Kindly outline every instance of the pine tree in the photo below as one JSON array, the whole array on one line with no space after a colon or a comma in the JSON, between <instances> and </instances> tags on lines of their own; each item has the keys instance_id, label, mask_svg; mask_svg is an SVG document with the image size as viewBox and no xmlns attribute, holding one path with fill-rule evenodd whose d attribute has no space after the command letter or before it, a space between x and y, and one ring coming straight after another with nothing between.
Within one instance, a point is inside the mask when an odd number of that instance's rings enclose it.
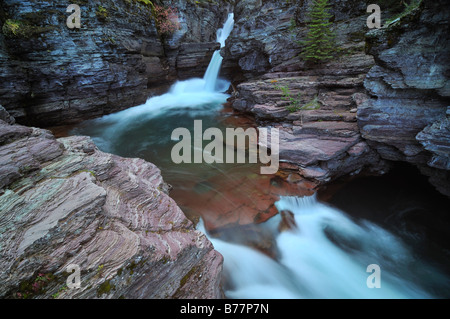
<instances>
[{"instance_id":1,"label":"pine tree","mask_svg":"<svg viewBox=\"0 0 450 319\"><path fill-rule=\"evenodd\" d=\"M308 29L306 40L301 43L306 46L305 47L301 54L302 58L309 61L318 62L325 61L333 58L332 54L335 49L335 33L330 29L331 24L330 19L333 16L329 13L328 0L313 0L312 6L306 15L310 20L307 25Z\"/></svg>"}]
</instances>

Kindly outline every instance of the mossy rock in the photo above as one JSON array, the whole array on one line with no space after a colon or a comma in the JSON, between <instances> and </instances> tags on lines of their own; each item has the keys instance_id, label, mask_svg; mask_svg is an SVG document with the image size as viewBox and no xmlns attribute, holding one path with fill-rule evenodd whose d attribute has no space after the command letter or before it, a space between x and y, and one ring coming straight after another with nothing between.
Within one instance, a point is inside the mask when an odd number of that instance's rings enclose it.
<instances>
[{"instance_id":1,"label":"mossy rock","mask_svg":"<svg viewBox=\"0 0 450 319\"><path fill-rule=\"evenodd\" d=\"M15 20L9 19L5 21L2 30L3 34L8 38L30 38L41 35L41 34L47 32L52 31L57 27L53 26L49 26L43 27L29 24L25 22L20 20Z\"/></svg>"}]
</instances>

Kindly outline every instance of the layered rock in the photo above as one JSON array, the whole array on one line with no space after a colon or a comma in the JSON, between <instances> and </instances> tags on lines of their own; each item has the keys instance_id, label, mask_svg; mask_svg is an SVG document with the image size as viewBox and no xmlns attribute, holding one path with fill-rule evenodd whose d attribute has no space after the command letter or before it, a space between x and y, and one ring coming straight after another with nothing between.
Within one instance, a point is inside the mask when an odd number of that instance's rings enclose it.
<instances>
[{"instance_id":1,"label":"layered rock","mask_svg":"<svg viewBox=\"0 0 450 319\"><path fill-rule=\"evenodd\" d=\"M202 76L217 45L215 32L226 17L226 12L216 4L211 3L197 4L192 1L165 1L163 5L172 5L178 9L181 28L172 35L162 36L158 34L150 6L141 1L134 0L120 1L108 1L90 0L81 2L81 29L69 29L66 25L68 3L43 0L35 1L5 0L2 5L0 43L0 76L3 80L0 86L0 101L21 124L45 126L68 124L109 113L144 103L149 95L161 93L179 77ZM157 5L161 1L152 1ZM9 27L7 21L14 24Z\"/></svg>"},{"instance_id":2,"label":"layered rock","mask_svg":"<svg viewBox=\"0 0 450 319\"><path fill-rule=\"evenodd\" d=\"M45 130L9 124L0 119L0 153L1 181L0 210L1 282L0 295L4 298L213 298L223 297L220 287L222 257L203 234L198 232L176 204L168 195L168 185L164 183L157 167L140 159L126 159L99 151L88 137L54 138L51 133ZM69 274L65 272L70 264L79 265L81 272L81 289L70 289L65 285Z\"/></svg>"},{"instance_id":3,"label":"layered rock","mask_svg":"<svg viewBox=\"0 0 450 319\"><path fill-rule=\"evenodd\" d=\"M364 82L365 76L374 63L373 58L364 53L364 33L367 29L366 24L365 5L358 1L344 1L332 2L333 26L336 36L336 45L339 49L336 59L318 65L308 64L298 56L302 49L298 41L305 38L307 18L304 14L312 2L308 1L273 1L267 2L253 1L247 6L248 1L237 3L235 28L227 42L227 47L224 51L224 67L235 65L233 72L237 83L233 107L238 110L252 114L260 126L271 125L280 128L280 157L282 168L291 173L297 173L317 184L321 184L344 175L367 171L381 173L387 170L387 165L361 138L356 120L356 109L367 97ZM293 112L289 109L293 102L304 109ZM288 88L288 96L282 92Z\"/></svg>"},{"instance_id":4,"label":"layered rock","mask_svg":"<svg viewBox=\"0 0 450 319\"><path fill-rule=\"evenodd\" d=\"M449 23L450 11L444 1L422 1L421 5L414 10L381 29L369 32L367 36L367 51L374 56L376 63L366 77L365 86L371 97L358 108L358 122L363 136L368 142L383 158L396 161L406 161L419 167L424 174L430 176L430 180L442 193L450 195L450 181L449 166L450 152L448 134L448 108L450 101L450 82L448 77L450 60L449 54L450 50Z\"/></svg>"}]
</instances>

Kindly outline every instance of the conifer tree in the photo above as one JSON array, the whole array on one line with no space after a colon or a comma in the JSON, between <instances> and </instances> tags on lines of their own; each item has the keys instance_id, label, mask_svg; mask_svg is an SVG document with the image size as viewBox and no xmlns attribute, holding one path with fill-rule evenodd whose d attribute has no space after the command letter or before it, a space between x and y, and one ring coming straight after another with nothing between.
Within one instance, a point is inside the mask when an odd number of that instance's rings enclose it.
<instances>
[{"instance_id":1,"label":"conifer tree","mask_svg":"<svg viewBox=\"0 0 450 319\"><path fill-rule=\"evenodd\" d=\"M328 0L313 0L312 6L306 15L310 20L307 24L308 30L306 40L301 42L305 47L300 56L304 59L309 61L318 62L325 61L333 58L332 54L335 50L335 33L330 29L331 24L330 19L332 16L329 12L329 7Z\"/></svg>"}]
</instances>

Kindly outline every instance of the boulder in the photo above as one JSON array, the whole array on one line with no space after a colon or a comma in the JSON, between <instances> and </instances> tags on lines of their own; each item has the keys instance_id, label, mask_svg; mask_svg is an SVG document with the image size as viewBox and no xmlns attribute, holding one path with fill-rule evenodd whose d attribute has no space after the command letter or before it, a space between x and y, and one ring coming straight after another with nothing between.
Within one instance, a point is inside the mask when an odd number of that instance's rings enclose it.
<instances>
[{"instance_id":1,"label":"boulder","mask_svg":"<svg viewBox=\"0 0 450 319\"><path fill-rule=\"evenodd\" d=\"M7 298L218 298L223 296L220 285L222 264L222 256L215 250L205 235L196 230L177 205L167 194L169 187L165 184L157 167L141 159L123 158L99 151L88 137L71 137L55 139L48 131L0 122L1 141L0 146L1 188L0 203L0 244L1 248L0 297ZM77 289L67 286L69 265L77 265L80 270L81 287Z\"/></svg>"}]
</instances>

